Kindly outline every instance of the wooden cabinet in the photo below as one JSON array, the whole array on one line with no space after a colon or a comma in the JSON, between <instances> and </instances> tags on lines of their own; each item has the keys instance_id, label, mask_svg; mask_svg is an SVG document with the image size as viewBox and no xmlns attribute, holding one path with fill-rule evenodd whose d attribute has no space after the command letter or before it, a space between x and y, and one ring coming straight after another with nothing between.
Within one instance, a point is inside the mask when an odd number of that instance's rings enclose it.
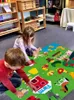
<instances>
[{"instance_id":1,"label":"wooden cabinet","mask_svg":"<svg viewBox=\"0 0 74 100\"><path fill-rule=\"evenodd\" d=\"M20 22L18 16L18 11L17 4L16 0L12 0L10 1L11 0L4 2L0 2L0 36L2 36L6 34L12 33L13 32L20 31Z\"/></svg>"},{"instance_id":2,"label":"wooden cabinet","mask_svg":"<svg viewBox=\"0 0 74 100\"><path fill-rule=\"evenodd\" d=\"M18 5L19 11L21 14L21 27L23 32L24 28L25 27L30 26L34 28L35 31L42 29L46 27L46 22L45 11L45 7L38 7L39 3L35 0L21 0L23 1L18 0ZM30 13L30 16L27 18L25 18L24 14L25 16L24 12L25 13L28 12ZM22 4L21 9L19 5ZM24 4L25 7L23 7ZM29 5L28 6L28 7L25 6ZM26 5L26 3L27 3L27 4ZM33 13L34 13L34 14L33 15Z\"/></svg>"}]
</instances>

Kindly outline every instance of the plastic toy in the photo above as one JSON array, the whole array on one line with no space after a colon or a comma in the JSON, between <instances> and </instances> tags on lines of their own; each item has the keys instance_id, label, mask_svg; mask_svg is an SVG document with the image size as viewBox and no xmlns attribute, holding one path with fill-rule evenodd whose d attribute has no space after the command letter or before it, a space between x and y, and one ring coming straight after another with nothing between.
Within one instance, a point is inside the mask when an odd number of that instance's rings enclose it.
<instances>
[{"instance_id":1,"label":"plastic toy","mask_svg":"<svg viewBox=\"0 0 74 100\"><path fill-rule=\"evenodd\" d=\"M34 77L34 78L30 80L31 84L32 84L34 93L40 94L44 94L51 90L52 88L52 86L51 81L48 81L39 76L38 76Z\"/></svg>"},{"instance_id":2,"label":"plastic toy","mask_svg":"<svg viewBox=\"0 0 74 100\"><path fill-rule=\"evenodd\" d=\"M42 66L42 69L46 71L48 70L48 64L46 64Z\"/></svg>"},{"instance_id":3,"label":"plastic toy","mask_svg":"<svg viewBox=\"0 0 74 100\"><path fill-rule=\"evenodd\" d=\"M62 86L62 89L61 90L65 92L69 91L68 90L67 86L66 86L69 82L70 81L66 78L62 78L58 80L56 84L56 85L61 86Z\"/></svg>"},{"instance_id":4,"label":"plastic toy","mask_svg":"<svg viewBox=\"0 0 74 100\"><path fill-rule=\"evenodd\" d=\"M45 59L49 62L54 62L54 59L49 58Z\"/></svg>"}]
</instances>

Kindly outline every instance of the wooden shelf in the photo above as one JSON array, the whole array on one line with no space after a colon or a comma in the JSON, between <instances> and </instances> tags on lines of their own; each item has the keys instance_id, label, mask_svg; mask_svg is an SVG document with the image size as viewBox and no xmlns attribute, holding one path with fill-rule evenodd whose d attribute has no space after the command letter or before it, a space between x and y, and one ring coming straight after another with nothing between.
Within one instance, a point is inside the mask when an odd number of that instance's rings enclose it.
<instances>
[{"instance_id":1,"label":"wooden shelf","mask_svg":"<svg viewBox=\"0 0 74 100\"><path fill-rule=\"evenodd\" d=\"M3 21L5 22L0 22L0 25L8 24L13 23L15 23L19 21L18 19L11 19L13 20Z\"/></svg>"},{"instance_id":2,"label":"wooden shelf","mask_svg":"<svg viewBox=\"0 0 74 100\"><path fill-rule=\"evenodd\" d=\"M6 31L0 32L0 36L1 36L11 33L18 31L20 31L20 27L16 27L18 28L11 29Z\"/></svg>"},{"instance_id":3,"label":"wooden shelf","mask_svg":"<svg viewBox=\"0 0 74 100\"><path fill-rule=\"evenodd\" d=\"M12 14L17 13L17 11L13 12L10 12L0 13L0 15Z\"/></svg>"},{"instance_id":4,"label":"wooden shelf","mask_svg":"<svg viewBox=\"0 0 74 100\"><path fill-rule=\"evenodd\" d=\"M36 18L36 19L28 21L23 22L26 23L24 24L35 22L39 20L45 19L43 18Z\"/></svg>"},{"instance_id":5,"label":"wooden shelf","mask_svg":"<svg viewBox=\"0 0 74 100\"><path fill-rule=\"evenodd\" d=\"M47 27L42 26L40 27L39 28L34 31L37 31L45 28Z\"/></svg>"},{"instance_id":6,"label":"wooden shelf","mask_svg":"<svg viewBox=\"0 0 74 100\"><path fill-rule=\"evenodd\" d=\"M2 10L3 10L3 13L0 13L0 16L2 15L3 16L5 15L6 16L8 14L11 15L10 18L8 17L8 18L5 18L6 19L0 22L0 26L2 26L0 27L0 36L6 35L6 34L12 33L17 31L20 31L20 21L19 21L19 17L18 17L18 8L17 8L17 1L15 0L15 1L11 1L11 2L2 2L2 3L0 3L0 4L2 4ZM8 12L3 8L4 4L8 4L9 7L10 7L11 11L10 12ZM9 27L9 28L5 28L6 25L7 25L7 27ZM10 26L13 26L13 27L10 27ZM2 18L2 19L4 19ZM9 18L9 19L8 18ZM2 27L2 28L1 28Z\"/></svg>"},{"instance_id":7,"label":"wooden shelf","mask_svg":"<svg viewBox=\"0 0 74 100\"><path fill-rule=\"evenodd\" d=\"M46 7L41 7L32 9L23 10L24 12L28 12L32 11L41 10L45 8Z\"/></svg>"},{"instance_id":8,"label":"wooden shelf","mask_svg":"<svg viewBox=\"0 0 74 100\"><path fill-rule=\"evenodd\" d=\"M35 8L34 9L23 10L21 11L21 18L22 18L22 21L21 21L22 32L24 30L24 27L30 26L33 27L35 31L45 28L46 27L45 7L44 6L43 7ZM34 19L28 21L25 21L25 18L24 18L24 12L31 12L31 11L36 11L36 15ZM40 20L42 20L43 23L43 26L40 27L38 26L40 24ZM41 15L38 14L38 11L41 10L42 11L42 14ZM25 26L23 27L23 26ZM39 27L39 28L38 27Z\"/></svg>"}]
</instances>

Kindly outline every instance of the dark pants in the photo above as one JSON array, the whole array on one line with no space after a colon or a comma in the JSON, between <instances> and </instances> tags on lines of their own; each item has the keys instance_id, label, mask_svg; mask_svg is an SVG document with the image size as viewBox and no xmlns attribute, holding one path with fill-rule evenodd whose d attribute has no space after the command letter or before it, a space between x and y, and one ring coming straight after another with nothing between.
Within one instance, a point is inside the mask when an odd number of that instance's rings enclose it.
<instances>
[{"instance_id":1,"label":"dark pants","mask_svg":"<svg viewBox=\"0 0 74 100\"><path fill-rule=\"evenodd\" d=\"M28 48L26 50L27 55L29 56L33 56L33 50Z\"/></svg>"},{"instance_id":2,"label":"dark pants","mask_svg":"<svg viewBox=\"0 0 74 100\"><path fill-rule=\"evenodd\" d=\"M21 84L21 80L20 76L16 73L14 73L12 77L11 76L10 80L14 86L16 88L20 86ZM0 93L2 93L8 90L1 82L0 85Z\"/></svg>"}]
</instances>

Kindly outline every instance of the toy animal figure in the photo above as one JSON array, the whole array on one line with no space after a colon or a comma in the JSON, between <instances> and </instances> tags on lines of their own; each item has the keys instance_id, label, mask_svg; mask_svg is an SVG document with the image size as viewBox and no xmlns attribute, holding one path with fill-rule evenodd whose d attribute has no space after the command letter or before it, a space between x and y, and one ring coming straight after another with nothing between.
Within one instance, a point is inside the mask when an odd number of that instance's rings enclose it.
<instances>
[{"instance_id":1,"label":"toy animal figure","mask_svg":"<svg viewBox=\"0 0 74 100\"><path fill-rule=\"evenodd\" d=\"M69 91L68 90L67 86L66 86L69 82L70 81L66 78L63 78L59 80L57 84L56 82L56 85L61 86L62 86L62 89L61 90L65 92Z\"/></svg>"}]
</instances>

